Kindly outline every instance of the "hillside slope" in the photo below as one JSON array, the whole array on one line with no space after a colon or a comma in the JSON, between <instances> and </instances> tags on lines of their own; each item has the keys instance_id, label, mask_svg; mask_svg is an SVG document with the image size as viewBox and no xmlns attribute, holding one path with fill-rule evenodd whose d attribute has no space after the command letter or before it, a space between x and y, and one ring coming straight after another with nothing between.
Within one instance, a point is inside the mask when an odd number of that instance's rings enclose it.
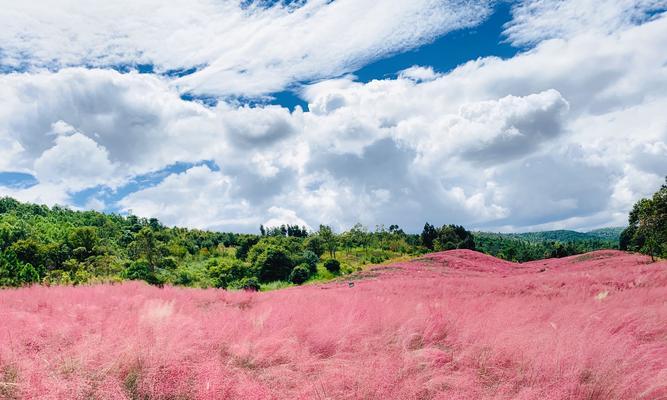
<instances>
[{"instance_id":1,"label":"hillside slope","mask_svg":"<svg viewBox=\"0 0 667 400\"><path fill-rule=\"evenodd\" d=\"M578 256L516 264L471 251L459 250L432 254L413 261L374 267L356 276L353 285L347 280L262 293L166 287L162 289L137 283L80 287L35 287L0 291L0 398L53 399L559 399L657 399L667 397L667 262L649 264L647 257L615 251L600 251Z\"/></svg>"}]
</instances>

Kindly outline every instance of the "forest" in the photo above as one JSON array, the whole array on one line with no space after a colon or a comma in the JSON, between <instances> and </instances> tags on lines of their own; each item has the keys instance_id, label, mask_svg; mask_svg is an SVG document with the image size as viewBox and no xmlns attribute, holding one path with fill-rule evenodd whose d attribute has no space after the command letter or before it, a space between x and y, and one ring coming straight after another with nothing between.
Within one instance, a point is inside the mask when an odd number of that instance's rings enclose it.
<instances>
[{"instance_id":1,"label":"forest","mask_svg":"<svg viewBox=\"0 0 667 400\"><path fill-rule=\"evenodd\" d=\"M426 223L421 234L406 233L397 225L377 226L372 231L358 223L349 230L337 233L329 226L321 224L316 232L300 226L259 227L259 234L219 232L165 226L155 218L142 218L132 215L106 214L94 211L78 211L59 206L50 207L22 202L7 197L0 199L0 286L18 286L40 283L46 285L79 284L128 280L142 280L157 285L169 284L182 286L264 290L330 279L361 270L365 265L402 260L430 252L454 249L473 249L511 261L521 262L552 257L562 257L598 249L617 248L621 228L583 233L571 231L555 231L519 234L472 232L461 226L449 225L436 226ZM637 232L635 240L653 243L631 219L630 229Z\"/></svg>"}]
</instances>

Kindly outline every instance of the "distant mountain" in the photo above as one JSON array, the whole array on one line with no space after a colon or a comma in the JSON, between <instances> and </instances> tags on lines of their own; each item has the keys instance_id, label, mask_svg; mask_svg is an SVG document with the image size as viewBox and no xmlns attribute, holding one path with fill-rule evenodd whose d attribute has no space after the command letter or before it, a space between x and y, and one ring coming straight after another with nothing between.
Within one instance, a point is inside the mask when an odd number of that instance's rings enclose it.
<instances>
[{"instance_id":1,"label":"distant mountain","mask_svg":"<svg viewBox=\"0 0 667 400\"><path fill-rule=\"evenodd\" d=\"M621 233L626 227L610 227L608 228L602 228L586 232L588 235L592 235L599 238L609 240L613 240L618 241Z\"/></svg>"},{"instance_id":2,"label":"distant mountain","mask_svg":"<svg viewBox=\"0 0 667 400\"><path fill-rule=\"evenodd\" d=\"M624 228L622 227L610 227L597 229L586 232L582 232L571 230L558 230L520 233L492 233L495 235L508 238L521 239L532 242L550 241L567 242L576 242L596 240L600 240L618 242L620 235Z\"/></svg>"},{"instance_id":3,"label":"distant mountain","mask_svg":"<svg viewBox=\"0 0 667 400\"><path fill-rule=\"evenodd\" d=\"M560 230L519 233L502 233L474 232L473 234L477 250L506 260L523 262L542 258L561 257L603 249L614 249L618 248L620 232L624 229L620 227L598 229L587 232L581 232L570 230Z\"/></svg>"}]
</instances>

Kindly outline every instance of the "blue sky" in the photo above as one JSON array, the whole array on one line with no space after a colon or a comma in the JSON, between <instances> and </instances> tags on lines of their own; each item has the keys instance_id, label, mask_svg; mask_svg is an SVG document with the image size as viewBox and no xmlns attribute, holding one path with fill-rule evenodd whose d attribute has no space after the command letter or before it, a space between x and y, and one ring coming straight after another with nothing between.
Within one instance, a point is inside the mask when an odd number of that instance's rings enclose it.
<instances>
[{"instance_id":1,"label":"blue sky","mask_svg":"<svg viewBox=\"0 0 667 400\"><path fill-rule=\"evenodd\" d=\"M13 4L0 17L5 28L0 36L0 193L23 200L162 218L165 223L221 230L255 231L259 224L297 223L314 226L324 222L342 230L357 222L371 226L396 223L414 232L426 222L463 224L472 228L509 231L563 228L582 230L624 223L633 202L657 189L667 171L667 122L660 111L667 103L667 60L661 48L666 38L665 0L606 0L593 4L571 1L398 1L381 4L372 1L224 2L178 0L152 14L156 0L122 1L105 8L57 0L41 6Z\"/></svg>"}]
</instances>

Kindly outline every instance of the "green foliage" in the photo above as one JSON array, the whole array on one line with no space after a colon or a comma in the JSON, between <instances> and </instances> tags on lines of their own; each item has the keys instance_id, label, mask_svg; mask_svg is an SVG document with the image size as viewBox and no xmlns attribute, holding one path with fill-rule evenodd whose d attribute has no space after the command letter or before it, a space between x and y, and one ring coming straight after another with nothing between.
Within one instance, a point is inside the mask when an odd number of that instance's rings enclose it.
<instances>
[{"instance_id":1,"label":"green foliage","mask_svg":"<svg viewBox=\"0 0 667 400\"><path fill-rule=\"evenodd\" d=\"M261 287L258 278L254 277L246 277L241 279L237 281L232 282L229 286L230 289L237 289L255 291L259 291Z\"/></svg>"},{"instance_id":2,"label":"green foliage","mask_svg":"<svg viewBox=\"0 0 667 400\"><path fill-rule=\"evenodd\" d=\"M651 233L647 209L652 207L638 207L631 220L636 222L621 234L618 229L600 230L584 234L565 231L510 235L476 233L472 235L461 226L447 225L437 228L427 223L421 235L405 233L398 225L379 225L372 231L357 223L349 231L337 233L329 226L321 225L316 233L308 233L305 227L287 225L263 230L263 236L166 227L158 220L89 211L81 212L57 206L53 207L22 203L9 198L0 198L0 286L18 286L39 282L46 284L80 284L127 279L139 279L155 284L166 283L196 287L245 288L277 288L306 280L325 280L361 269L363 265L374 264L417 256L429 251L459 248L473 248L511 260L524 261L547 257L565 255L607 247L616 232L628 247L647 250L652 243L659 243L661 237ZM320 263L320 259L326 252L330 260Z\"/></svg>"},{"instance_id":3,"label":"green foliage","mask_svg":"<svg viewBox=\"0 0 667 400\"><path fill-rule=\"evenodd\" d=\"M234 282L247 278L251 276L251 271L247 263L234 259L221 261L211 260L208 265L208 271L213 281L214 286L220 288L227 288Z\"/></svg>"},{"instance_id":4,"label":"green foliage","mask_svg":"<svg viewBox=\"0 0 667 400\"><path fill-rule=\"evenodd\" d=\"M473 233L476 250L510 261L523 262L546 258L568 256L601 249L612 249L617 247L615 241L602 239L593 235L572 231L547 231L543 232L512 234L477 232Z\"/></svg>"},{"instance_id":5,"label":"green foliage","mask_svg":"<svg viewBox=\"0 0 667 400\"><path fill-rule=\"evenodd\" d=\"M38 282L40 279L39 275L35 269L31 264L20 261L14 253L0 251L0 287L5 286L23 286Z\"/></svg>"},{"instance_id":6,"label":"green foliage","mask_svg":"<svg viewBox=\"0 0 667 400\"><path fill-rule=\"evenodd\" d=\"M252 236L247 236L242 238L239 242L236 252L236 257L241 260L246 260L249 251L254 245L258 243L260 237Z\"/></svg>"},{"instance_id":7,"label":"green foliage","mask_svg":"<svg viewBox=\"0 0 667 400\"><path fill-rule=\"evenodd\" d=\"M292 270L289 276L289 281L295 284L299 285L307 281L311 274L309 265L304 263L296 266Z\"/></svg>"},{"instance_id":8,"label":"green foliage","mask_svg":"<svg viewBox=\"0 0 667 400\"><path fill-rule=\"evenodd\" d=\"M153 268L147 260L143 259L139 259L128 264L124 272L124 278L131 280L142 280L147 282L151 284L156 284L160 283L157 277Z\"/></svg>"},{"instance_id":9,"label":"green foliage","mask_svg":"<svg viewBox=\"0 0 667 400\"><path fill-rule=\"evenodd\" d=\"M261 242L252 249L249 255L249 260L252 264L252 268L255 276L262 282L267 282L279 280L287 280L291 271L293 266L293 262L289 256L288 250L282 246L274 244L270 244L260 247ZM255 252L255 247L259 250Z\"/></svg>"},{"instance_id":10,"label":"green foliage","mask_svg":"<svg viewBox=\"0 0 667 400\"><path fill-rule=\"evenodd\" d=\"M333 259L328 259L324 262L324 266L326 270L333 274L339 274L341 270L340 262L338 260L331 258Z\"/></svg>"},{"instance_id":11,"label":"green foliage","mask_svg":"<svg viewBox=\"0 0 667 400\"><path fill-rule=\"evenodd\" d=\"M311 275L314 275L317 271L317 265L319 258L315 253L310 250L304 250L299 256L296 260L295 264L305 264L308 268Z\"/></svg>"},{"instance_id":12,"label":"green foliage","mask_svg":"<svg viewBox=\"0 0 667 400\"><path fill-rule=\"evenodd\" d=\"M423 246L430 250L434 250L434 243L437 237L438 237L438 233L435 227L427 222L424 226L423 230L421 234L421 242Z\"/></svg>"},{"instance_id":13,"label":"green foliage","mask_svg":"<svg viewBox=\"0 0 667 400\"><path fill-rule=\"evenodd\" d=\"M639 200L633 207L629 215L629 223L627 228L621 233L619 243L620 248L626 250L638 251L650 255L653 260L656 257L667 257L667 177L665 183L661 187L652 197Z\"/></svg>"},{"instance_id":14,"label":"green foliage","mask_svg":"<svg viewBox=\"0 0 667 400\"><path fill-rule=\"evenodd\" d=\"M331 258L336 258L336 253L338 242L336 235L333 232L332 228L326 225L320 225L319 229L318 234L323 244L325 250L328 251Z\"/></svg>"},{"instance_id":15,"label":"green foliage","mask_svg":"<svg viewBox=\"0 0 667 400\"><path fill-rule=\"evenodd\" d=\"M307 238L304 242L304 248L312 252L319 258L324 254L324 245L321 238L316 235L312 235Z\"/></svg>"},{"instance_id":16,"label":"green foliage","mask_svg":"<svg viewBox=\"0 0 667 400\"><path fill-rule=\"evenodd\" d=\"M437 235L433 243L434 249L437 251L457 249L468 249L475 250L475 242L472 233L461 226L455 225L444 225L437 231Z\"/></svg>"}]
</instances>

